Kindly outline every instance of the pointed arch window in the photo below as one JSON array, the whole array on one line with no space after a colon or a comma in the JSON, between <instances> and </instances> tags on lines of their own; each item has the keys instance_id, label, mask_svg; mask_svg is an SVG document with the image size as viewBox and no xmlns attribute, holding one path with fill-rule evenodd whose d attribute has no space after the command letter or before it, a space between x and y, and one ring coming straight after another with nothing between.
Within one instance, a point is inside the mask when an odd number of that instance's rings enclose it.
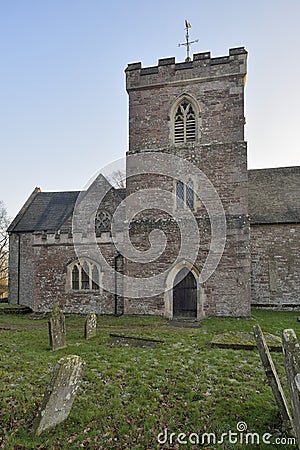
<instances>
[{"instance_id":1,"label":"pointed arch window","mask_svg":"<svg viewBox=\"0 0 300 450\"><path fill-rule=\"evenodd\" d=\"M70 283L72 291L95 291L100 290L100 270L98 266L93 262L89 260L85 260L83 261L77 261L73 263L68 267L70 276Z\"/></svg>"},{"instance_id":2,"label":"pointed arch window","mask_svg":"<svg viewBox=\"0 0 300 450\"><path fill-rule=\"evenodd\" d=\"M72 273L72 289L74 290L78 290L79 288L79 270L76 264L73 268Z\"/></svg>"},{"instance_id":3,"label":"pointed arch window","mask_svg":"<svg viewBox=\"0 0 300 450\"><path fill-rule=\"evenodd\" d=\"M193 107L191 103L185 99L178 105L175 111L174 124L174 143L183 143L194 142L196 139L196 115Z\"/></svg>"}]
</instances>

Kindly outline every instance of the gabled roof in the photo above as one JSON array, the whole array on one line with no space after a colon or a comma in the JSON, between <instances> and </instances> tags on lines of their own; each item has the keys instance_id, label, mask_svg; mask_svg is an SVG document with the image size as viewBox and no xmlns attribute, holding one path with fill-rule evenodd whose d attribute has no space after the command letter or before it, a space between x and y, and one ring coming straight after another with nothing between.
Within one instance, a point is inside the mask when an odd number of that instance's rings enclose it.
<instances>
[{"instance_id":1,"label":"gabled roof","mask_svg":"<svg viewBox=\"0 0 300 450\"><path fill-rule=\"evenodd\" d=\"M40 188L36 188L26 202L16 217L8 228L8 232L15 232L58 231L72 214L78 197L81 191L53 192L41 192ZM126 188L118 189L113 188L101 173L93 182L87 191L82 192L84 195L92 189L97 189L97 183L104 183L107 190L109 187L123 199L126 197Z\"/></svg>"},{"instance_id":2,"label":"gabled roof","mask_svg":"<svg viewBox=\"0 0 300 450\"><path fill-rule=\"evenodd\" d=\"M11 224L8 230L10 232L22 232L45 231L54 231L60 228L60 227L72 212L80 191L58 192L40 192L35 190L34 192Z\"/></svg>"},{"instance_id":3,"label":"gabled roof","mask_svg":"<svg viewBox=\"0 0 300 450\"><path fill-rule=\"evenodd\" d=\"M300 223L300 167L291 167L248 170L249 182L249 212L251 224L293 223Z\"/></svg>"}]
</instances>

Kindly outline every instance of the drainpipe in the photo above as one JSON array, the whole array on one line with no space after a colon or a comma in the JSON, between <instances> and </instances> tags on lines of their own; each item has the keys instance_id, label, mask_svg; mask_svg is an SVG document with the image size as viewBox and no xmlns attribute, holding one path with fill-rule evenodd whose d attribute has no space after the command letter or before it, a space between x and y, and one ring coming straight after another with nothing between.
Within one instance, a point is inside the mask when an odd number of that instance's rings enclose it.
<instances>
[{"instance_id":1,"label":"drainpipe","mask_svg":"<svg viewBox=\"0 0 300 450\"><path fill-rule=\"evenodd\" d=\"M20 235L19 233L17 234L18 238L18 275L17 280L18 278L17 298L17 303L19 306L20 302L20 270L21 252L21 242Z\"/></svg>"},{"instance_id":2,"label":"drainpipe","mask_svg":"<svg viewBox=\"0 0 300 450\"><path fill-rule=\"evenodd\" d=\"M118 302L117 285L117 265L117 259L119 255L119 252L114 258L114 262L115 280L114 298L114 315L117 316L118 316Z\"/></svg>"}]
</instances>

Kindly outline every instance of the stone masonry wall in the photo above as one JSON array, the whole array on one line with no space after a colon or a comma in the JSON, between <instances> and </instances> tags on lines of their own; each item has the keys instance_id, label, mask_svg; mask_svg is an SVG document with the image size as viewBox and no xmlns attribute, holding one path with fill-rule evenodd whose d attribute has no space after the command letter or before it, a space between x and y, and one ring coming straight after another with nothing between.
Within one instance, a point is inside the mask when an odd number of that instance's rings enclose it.
<instances>
[{"instance_id":1,"label":"stone masonry wall","mask_svg":"<svg viewBox=\"0 0 300 450\"><path fill-rule=\"evenodd\" d=\"M113 314L115 306L114 294L103 290L72 290L69 265L77 260L78 256L75 251L72 229L72 216L55 232L37 232L33 234L34 264L34 301L32 307L35 311L50 311L54 305L58 305L64 312L77 313L85 313L94 312L98 314ZM87 192L82 196L83 200L88 194L88 202L82 202L80 207L84 212L83 216L87 218L87 222L82 224L83 228L76 231L83 237L84 247L80 257L89 259L99 264L101 275L104 279L109 276L99 262L92 256L97 256L86 242L92 243L95 238L95 211L99 209L107 211L111 216L121 200L118 192L113 189L109 190L110 184L100 175L93 182ZM109 230L101 233L96 239L103 256L110 266L114 268L114 261L117 251L114 245ZM107 193L100 203L103 192Z\"/></svg>"},{"instance_id":2,"label":"stone masonry wall","mask_svg":"<svg viewBox=\"0 0 300 450\"><path fill-rule=\"evenodd\" d=\"M278 224L266 225L251 225L251 280L252 305L280 308L299 307L300 291L300 224Z\"/></svg>"},{"instance_id":3,"label":"stone masonry wall","mask_svg":"<svg viewBox=\"0 0 300 450\"><path fill-rule=\"evenodd\" d=\"M170 115L172 106L177 98L184 94L188 94L197 101L200 108L198 126L199 144L203 145L218 142L229 142L242 141L244 137L244 79L246 72L246 63L247 53L244 48L230 50L228 57L216 58L211 58L209 53L194 55L194 60L187 63L175 63L175 58L160 59L157 67L142 68L141 63L129 64L126 70L127 79L126 86L130 97L129 108L129 151L134 152L149 149L166 148L172 139L172 121Z\"/></svg>"},{"instance_id":4,"label":"stone masonry wall","mask_svg":"<svg viewBox=\"0 0 300 450\"><path fill-rule=\"evenodd\" d=\"M69 243L65 242L48 244L35 244L34 248L35 272L35 285L34 296L35 302L32 308L36 311L50 311L54 305L58 305L64 312L77 313L85 314L89 312L94 312L98 314L114 314L114 295L101 289L98 291L72 291L71 286L71 279L68 272L68 265L77 259L71 237ZM108 243L101 246L101 250L109 264L113 266L115 251L114 246ZM104 270L101 275L105 278L106 274ZM66 241L63 234L61 240Z\"/></svg>"},{"instance_id":5,"label":"stone masonry wall","mask_svg":"<svg viewBox=\"0 0 300 450\"><path fill-rule=\"evenodd\" d=\"M9 271L8 280L9 298L9 302L13 304L18 304L18 263L19 241L19 236L16 234L11 234L9 237Z\"/></svg>"},{"instance_id":6,"label":"stone masonry wall","mask_svg":"<svg viewBox=\"0 0 300 450\"><path fill-rule=\"evenodd\" d=\"M176 64L174 58L159 60L158 66L142 68L140 63L131 64L126 68L127 81L126 85L129 96L129 155L142 153L150 150L180 157L189 161L205 173L217 191L222 202L226 217L227 227L227 239L224 253L218 268L210 279L203 285L204 299L204 309L207 315L242 316L250 316L250 264L249 241L248 196L247 152L244 140L244 83L247 53L243 48L229 50L229 56L220 58L211 58L209 53L194 55L192 62ZM172 139L173 125L173 107L179 98L185 95L189 96L199 107L199 116L197 122L196 141L192 143L174 144ZM130 260L126 262L127 272L134 277L147 276L171 266L178 249L178 235L172 232L163 257L151 264L136 266ZM201 237L198 257L194 263L200 272L210 247L210 229L206 225L209 218L202 202L198 198L194 214L197 220ZM174 182L163 181L149 173L139 177L130 177L127 182L127 196L140 189L148 189L155 184L174 193ZM127 313L149 313L154 310L163 313L164 307L164 294L134 302L127 299ZM137 245L145 241L145 237L156 227L154 218L158 216L153 214L152 223L150 218L146 219L135 228L133 240ZM194 186L195 190L201 193L201 186Z\"/></svg>"},{"instance_id":7,"label":"stone masonry wall","mask_svg":"<svg viewBox=\"0 0 300 450\"><path fill-rule=\"evenodd\" d=\"M9 274L9 302L13 304L19 304L31 307L33 307L34 272L33 241L33 237L32 233L19 233L10 235L10 251L9 255L10 260L9 263L10 267Z\"/></svg>"}]
</instances>

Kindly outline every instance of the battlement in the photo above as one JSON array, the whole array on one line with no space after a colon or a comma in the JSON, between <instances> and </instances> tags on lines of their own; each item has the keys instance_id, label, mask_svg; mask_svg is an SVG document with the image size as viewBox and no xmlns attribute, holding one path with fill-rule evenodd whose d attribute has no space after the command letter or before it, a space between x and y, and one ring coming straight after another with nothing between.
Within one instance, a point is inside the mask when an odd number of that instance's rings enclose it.
<instances>
[{"instance_id":1,"label":"battlement","mask_svg":"<svg viewBox=\"0 0 300 450\"><path fill-rule=\"evenodd\" d=\"M247 71L247 52L244 47L238 47L229 49L229 55L220 57L211 57L211 52L206 52L193 54L193 59L189 61L175 63L175 57L163 58L158 60L158 65L143 68L141 62L130 63L125 70L126 74L126 87L127 91L134 89L154 87L171 83L180 83L192 79L206 80L210 78L218 78L233 75L240 75L244 77Z\"/></svg>"}]
</instances>

